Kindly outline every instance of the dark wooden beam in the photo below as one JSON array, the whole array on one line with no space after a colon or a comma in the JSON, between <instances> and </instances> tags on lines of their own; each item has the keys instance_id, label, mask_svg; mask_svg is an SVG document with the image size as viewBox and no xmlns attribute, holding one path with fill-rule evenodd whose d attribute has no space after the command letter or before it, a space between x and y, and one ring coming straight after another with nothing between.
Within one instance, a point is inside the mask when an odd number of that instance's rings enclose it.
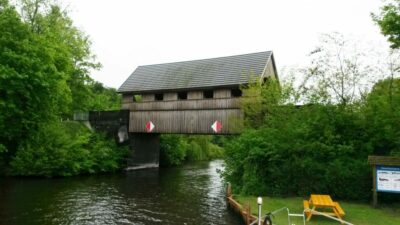
<instances>
[{"instance_id":1,"label":"dark wooden beam","mask_svg":"<svg viewBox=\"0 0 400 225\"><path fill-rule=\"evenodd\" d=\"M380 156L369 156L368 159L368 163L371 165L376 165L393 166L400 166L400 157L381 156Z\"/></svg>"}]
</instances>

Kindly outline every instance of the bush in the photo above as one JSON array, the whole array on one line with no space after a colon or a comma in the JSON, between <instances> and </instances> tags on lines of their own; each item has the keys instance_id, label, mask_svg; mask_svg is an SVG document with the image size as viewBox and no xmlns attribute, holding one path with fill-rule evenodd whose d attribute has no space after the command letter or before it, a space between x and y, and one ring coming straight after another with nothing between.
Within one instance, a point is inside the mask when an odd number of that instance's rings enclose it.
<instances>
[{"instance_id":1,"label":"bush","mask_svg":"<svg viewBox=\"0 0 400 225\"><path fill-rule=\"evenodd\" d=\"M126 149L119 149L114 141L106 138L103 134L93 133L83 125L75 122L56 122L41 126L38 132L34 134L25 142L20 145L15 156L10 163L12 175L27 176L44 176L48 177L59 176L70 176L80 174L89 174L101 172L112 172L121 168L124 157L127 153Z\"/></svg>"},{"instance_id":2,"label":"bush","mask_svg":"<svg viewBox=\"0 0 400 225\"><path fill-rule=\"evenodd\" d=\"M269 117L268 126L264 126L258 129L246 129L239 138L230 140L225 147L226 161L227 166L225 176L237 189L236 191L247 194L281 196L306 196L312 193L328 193L337 198L354 199L368 199L370 193L371 177L370 173L371 169L367 163L367 157L371 152L363 142L363 126L357 113L341 109L335 106L323 106L315 105L302 108L288 107L281 107L275 116Z\"/></svg>"},{"instance_id":3,"label":"bush","mask_svg":"<svg viewBox=\"0 0 400 225\"><path fill-rule=\"evenodd\" d=\"M206 159L206 153L198 143L193 141L194 142L190 142L189 146L191 146L186 150L187 152L187 156L186 160L191 161L202 161Z\"/></svg>"},{"instance_id":4,"label":"bush","mask_svg":"<svg viewBox=\"0 0 400 225\"><path fill-rule=\"evenodd\" d=\"M259 88L260 97L254 99L248 98L242 107L245 127L240 136L234 139L227 139L224 146L226 166L224 176L227 181L231 182L237 193L246 194L280 196L307 196L312 193L327 193L338 199L370 200L372 181L371 167L367 163L368 156L373 154L380 155L397 155L400 148L399 135L399 126L400 116L399 112L400 80L392 83L385 81L377 83L372 91L366 98L350 104L337 104L326 102L297 106L293 105L281 95L274 96L269 94L268 86ZM260 102L257 107L251 108L255 101ZM254 118L262 122L254 124Z\"/></svg>"},{"instance_id":5,"label":"bush","mask_svg":"<svg viewBox=\"0 0 400 225\"><path fill-rule=\"evenodd\" d=\"M389 78L381 81L376 84L366 99L366 104L363 112L368 122L368 126L366 131L370 137L369 141L373 150L375 155L387 155L400 156L400 83L400 79Z\"/></svg>"},{"instance_id":6,"label":"bush","mask_svg":"<svg viewBox=\"0 0 400 225\"><path fill-rule=\"evenodd\" d=\"M182 164L185 161L203 161L217 158L221 158L223 155L223 149L215 144L213 142L213 136L197 135L190 136L184 135L161 135L160 152L160 164L163 166L174 166Z\"/></svg>"},{"instance_id":7,"label":"bush","mask_svg":"<svg viewBox=\"0 0 400 225\"><path fill-rule=\"evenodd\" d=\"M179 135L163 135L161 136L160 145L160 164L163 166L173 166L180 165L184 160L186 156L187 144L187 142Z\"/></svg>"}]
</instances>

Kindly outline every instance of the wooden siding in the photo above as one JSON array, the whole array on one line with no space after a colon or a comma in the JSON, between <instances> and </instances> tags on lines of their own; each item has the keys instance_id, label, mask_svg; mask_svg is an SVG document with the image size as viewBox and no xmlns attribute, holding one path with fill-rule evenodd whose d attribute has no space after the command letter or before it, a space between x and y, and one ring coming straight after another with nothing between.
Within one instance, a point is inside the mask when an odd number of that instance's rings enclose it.
<instances>
[{"instance_id":1,"label":"wooden siding","mask_svg":"<svg viewBox=\"0 0 400 225\"><path fill-rule=\"evenodd\" d=\"M222 98L220 99L210 99L188 100L166 101L157 101L149 102L133 103L135 102L128 103L124 103L123 106L124 109L129 109L132 111L149 111L172 110L193 110L216 109L239 109L239 98Z\"/></svg>"},{"instance_id":2,"label":"wooden siding","mask_svg":"<svg viewBox=\"0 0 400 225\"><path fill-rule=\"evenodd\" d=\"M195 134L215 134L211 127L214 122L218 120L222 123L222 131L218 134L233 134L238 133L238 128L234 125L235 118L241 117L240 104L240 98L232 98L230 89L227 88L223 89L218 89L214 90L214 99L203 99L203 91L188 91L188 99L184 100L178 100L178 92L171 92L163 93L163 101L155 101L155 97L154 93L142 94L142 102L133 102L133 94L123 94L122 108L130 111L129 116L130 123L129 128L129 132L134 133L146 133L146 123L152 121L156 127L153 133L172 133Z\"/></svg>"},{"instance_id":3,"label":"wooden siding","mask_svg":"<svg viewBox=\"0 0 400 225\"><path fill-rule=\"evenodd\" d=\"M203 99L203 92L201 91L192 91L188 92L188 99Z\"/></svg>"},{"instance_id":4,"label":"wooden siding","mask_svg":"<svg viewBox=\"0 0 400 225\"><path fill-rule=\"evenodd\" d=\"M129 94L124 94L122 97L122 104L121 109L125 110L128 109L129 109L129 105L133 103L133 95Z\"/></svg>"},{"instance_id":5,"label":"wooden siding","mask_svg":"<svg viewBox=\"0 0 400 225\"><path fill-rule=\"evenodd\" d=\"M391 166L400 166L400 157L382 156L369 156L368 158L368 162L370 165L374 165Z\"/></svg>"},{"instance_id":6,"label":"wooden siding","mask_svg":"<svg viewBox=\"0 0 400 225\"><path fill-rule=\"evenodd\" d=\"M263 77L270 77L275 78L276 76L272 61L273 60L269 60L269 62L268 62L264 72Z\"/></svg>"},{"instance_id":7,"label":"wooden siding","mask_svg":"<svg viewBox=\"0 0 400 225\"><path fill-rule=\"evenodd\" d=\"M129 94L124 94L122 97L122 103L123 105L128 103L132 103L133 101L133 95Z\"/></svg>"},{"instance_id":8,"label":"wooden siding","mask_svg":"<svg viewBox=\"0 0 400 225\"><path fill-rule=\"evenodd\" d=\"M166 101L177 100L178 98L177 93L173 93L174 92L170 93L165 93L163 97L164 99L162 100Z\"/></svg>"},{"instance_id":9,"label":"wooden siding","mask_svg":"<svg viewBox=\"0 0 400 225\"><path fill-rule=\"evenodd\" d=\"M211 127L213 123L217 120L222 123L222 131L218 134L228 134L237 133L238 131L234 124L229 124L232 122L232 118L237 118L241 116L240 109L222 109L218 110L193 110L171 111L130 111L130 121L129 132L144 133L146 132L146 123L151 120L155 127L153 133L174 133L197 134L212 134L214 133Z\"/></svg>"},{"instance_id":10,"label":"wooden siding","mask_svg":"<svg viewBox=\"0 0 400 225\"><path fill-rule=\"evenodd\" d=\"M142 101L145 102L155 101L155 95L153 94L142 94Z\"/></svg>"},{"instance_id":11,"label":"wooden siding","mask_svg":"<svg viewBox=\"0 0 400 225\"><path fill-rule=\"evenodd\" d=\"M231 90L229 89L217 89L219 90L214 90L214 98L230 98L231 96Z\"/></svg>"},{"instance_id":12,"label":"wooden siding","mask_svg":"<svg viewBox=\"0 0 400 225\"><path fill-rule=\"evenodd\" d=\"M122 102L122 104L121 109L124 110L129 109L131 103L126 103Z\"/></svg>"}]
</instances>

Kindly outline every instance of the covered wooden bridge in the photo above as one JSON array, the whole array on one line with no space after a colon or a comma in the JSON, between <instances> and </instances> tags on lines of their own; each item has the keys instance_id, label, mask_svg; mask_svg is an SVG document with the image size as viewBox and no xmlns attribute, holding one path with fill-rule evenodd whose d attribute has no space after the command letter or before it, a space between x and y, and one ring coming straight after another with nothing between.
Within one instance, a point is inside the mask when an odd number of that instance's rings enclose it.
<instances>
[{"instance_id":1,"label":"covered wooden bridge","mask_svg":"<svg viewBox=\"0 0 400 225\"><path fill-rule=\"evenodd\" d=\"M129 110L129 131L133 152L132 165L152 164L158 166L158 158L159 134L173 133L184 134L230 134L238 132L230 122L233 118L241 116L238 100L242 95L239 87L257 79L277 78L277 74L273 55L271 51L255 53L198 60L160 64L139 66L120 87L117 91L123 95L122 109Z\"/></svg>"}]
</instances>

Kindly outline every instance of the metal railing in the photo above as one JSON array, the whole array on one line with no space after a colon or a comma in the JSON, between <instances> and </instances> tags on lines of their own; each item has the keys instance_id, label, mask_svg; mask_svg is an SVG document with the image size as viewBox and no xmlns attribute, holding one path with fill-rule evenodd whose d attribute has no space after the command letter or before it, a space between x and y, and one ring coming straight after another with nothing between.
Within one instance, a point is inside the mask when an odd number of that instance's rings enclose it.
<instances>
[{"instance_id":1,"label":"metal railing","mask_svg":"<svg viewBox=\"0 0 400 225\"><path fill-rule=\"evenodd\" d=\"M288 224L288 225L292 225L291 222L291 217L302 217L303 219L303 225L305 225L305 224L306 219L303 211L303 214L296 214L290 213L290 212L289 208L285 207L284 207L282 208L281 208L269 213L263 217L258 219L263 221L265 220L267 216L272 215L270 216L274 216L279 213L285 211L287 212ZM260 220L257 220L250 224L250 225L254 225Z\"/></svg>"}]
</instances>

